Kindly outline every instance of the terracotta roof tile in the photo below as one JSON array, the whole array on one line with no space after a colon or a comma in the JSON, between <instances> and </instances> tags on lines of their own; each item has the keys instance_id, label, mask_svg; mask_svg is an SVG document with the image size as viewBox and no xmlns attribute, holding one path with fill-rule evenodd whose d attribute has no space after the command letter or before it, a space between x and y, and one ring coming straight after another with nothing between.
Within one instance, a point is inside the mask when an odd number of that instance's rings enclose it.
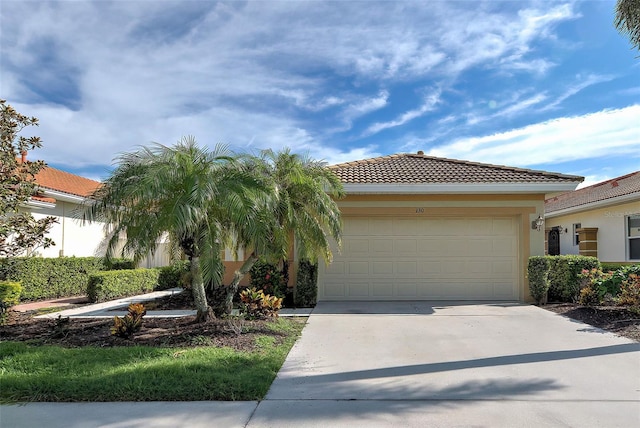
<instances>
[{"instance_id":1,"label":"terracotta roof tile","mask_svg":"<svg viewBox=\"0 0 640 428\"><path fill-rule=\"evenodd\" d=\"M36 182L40 187L61 192L67 193L72 195L85 197L90 195L100 186L100 182L86 178L50 167L46 166L35 177Z\"/></svg>"},{"instance_id":2,"label":"terracotta roof tile","mask_svg":"<svg viewBox=\"0 0 640 428\"><path fill-rule=\"evenodd\" d=\"M345 184L426 184L449 183L543 183L583 181L583 177L562 174L558 173L472 162L461 160L434 157L420 154L398 154L333 165L329 167Z\"/></svg>"},{"instance_id":3,"label":"terracotta roof tile","mask_svg":"<svg viewBox=\"0 0 640 428\"><path fill-rule=\"evenodd\" d=\"M640 201L640 170L632 173L595 184L584 188L569 192L550 198L545 201L545 212L550 213L561 210L581 206L591 203L603 201L621 196L633 194L637 194Z\"/></svg>"}]
</instances>

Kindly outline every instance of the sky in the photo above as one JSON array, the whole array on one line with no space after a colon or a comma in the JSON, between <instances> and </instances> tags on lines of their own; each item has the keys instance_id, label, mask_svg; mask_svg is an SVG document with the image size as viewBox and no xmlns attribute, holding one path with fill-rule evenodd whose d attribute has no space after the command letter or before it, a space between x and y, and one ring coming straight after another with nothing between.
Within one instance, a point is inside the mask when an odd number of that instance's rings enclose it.
<instances>
[{"instance_id":1,"label":"sky","mask_svg":"<svg viewBox=\"0 0 640 428\"><path fill-rule=\"evenodd\" d=\"M288 148L332 164L397 153L422 151L429 155L585 176L585 185L640 170L640 54L613 26L614 0L568 1L296 1L68 1L56 2L3 0L0 4L0 96L23 114L39 117L40 127L25 129L21 135L39 135L44 147L28 155L57 168L98 180L106 178L121 154L155 142L171 146L183 136L193 135L201 145L212 147L221 142L240 152Z\"/></svg>"}]
</instances>

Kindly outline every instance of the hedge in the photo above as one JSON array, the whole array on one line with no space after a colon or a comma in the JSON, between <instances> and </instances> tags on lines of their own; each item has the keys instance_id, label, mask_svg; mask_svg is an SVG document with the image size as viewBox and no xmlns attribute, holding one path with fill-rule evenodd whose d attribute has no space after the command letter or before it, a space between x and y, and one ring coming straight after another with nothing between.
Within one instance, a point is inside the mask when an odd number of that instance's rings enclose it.
<instances>
[{"instance_id":1,"label":"hedge","mask_svg":"<svg viewBox=\"0 0 640 428\"><path fill-rule=\"evenodd\" d=\"M548 301L576 302L579 298L580 286L580 279L578 276L585 270L597 269L600 268L600 263L597 258L577 255L561 255L557 256L546 256L549 261L549 284Z\"/></svg>"},{"instance_id":2,"label":"hedge","mask_svg":"<svg viewBox=\"0 0 640 428\"><path fill-rule=\"evenodd\" d=\"M19 282L5 281L0 280L0 324L4 322L7 309L19 303L21 290L21 285Z\"/></svg>"},{"instance_id":3,"label":"hedge","mask_svg":"<svg viewBox=\"0 0 640 428\"><path fill-rule=\"evenodd\" d=\"M159 272L157 290L164 290L177 287L181 287L185 288L188 284L189 279L188 276L190 269L190 265L188 261L175 261L172 265L158 268Z\"/></svg>"},{"instance_id":4,"label":"hedge","mask_svg":"<svg viewBox=\"0 0 640 428\"><path fill-rule=\"evenodd\" d=\"M539 305L545 301L549 287L549 262L548 257L542 256L531 256L528 261L528 277L530 293L538 305Z\"/></svg>"},{"instance_id":5,"label":"hedge","mask_svg":"<svg viewBox=\"0 0 640 428\"><path fill-rule=\"evenodd\" d=\"M106 271L93 273L89 277L87 289L87 294L90 301L95 303L102 302L124 297L147 293L156 289L160 272L160 269L142 269Z\"/></svg>"},{"instance_id":6,"label":"hedge","mask_svg":"<svg viewBox=\"0 0 640 428\"><path fill-rule=\"evenodd\" d=\"M294 296L294 302L297 307L312 307L316 305L317 301L317 293L318 265L306 260L301 260L298 265L297 280Z\"/></svg>"},{"instance_id":7,"label":"hedge","mask_svg":"<svg viewBox=\"0 0 640 428\"><path fill-rule=\"evenodd\" d=\"M26 301L85 295L89 275L95 272L108 269L103 258L93 257L65 257L57 258L22 257L18 258L0 259L0 280L16 281L21 283L22 287L21 300ZM125 259L115 259L110 262L114 266L131 265L132 261Z\"/></svg>"}]
</instances>

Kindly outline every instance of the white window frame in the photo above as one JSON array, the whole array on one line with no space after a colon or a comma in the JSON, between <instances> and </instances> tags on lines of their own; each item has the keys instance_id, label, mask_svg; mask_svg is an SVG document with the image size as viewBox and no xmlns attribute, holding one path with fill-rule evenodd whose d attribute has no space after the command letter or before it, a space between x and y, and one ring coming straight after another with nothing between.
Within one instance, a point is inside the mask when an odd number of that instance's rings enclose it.
<instances>
[{"instance_id":1,"label":"white window frame","mask_svg":"<svg viewBox=\"0 0 640 428\"><path fill-rule=\"evenodd\" d=\"M633 214L625 217L625 243L627 256L627 260L631 261L640 260L640 257L631 259L631 240L640 240L640 235L636 236L630 236L629 225L629 220L633 218L640 220L640 214Z\"/></svg>"}]
</instances>

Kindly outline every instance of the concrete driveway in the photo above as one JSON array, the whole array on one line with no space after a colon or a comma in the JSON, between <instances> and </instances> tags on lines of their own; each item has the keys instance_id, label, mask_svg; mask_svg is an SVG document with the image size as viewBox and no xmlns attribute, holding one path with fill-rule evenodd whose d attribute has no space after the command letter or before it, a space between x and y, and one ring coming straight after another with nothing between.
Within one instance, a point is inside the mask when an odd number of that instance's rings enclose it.
<instances>
[{"instance_id":1,"label":"concrete driveway","mask_svg":"<svg viewBox=\"0 0 640 428\"><path fill-rule=\"evenodd\" d=\"M264 401L260 403L248 426L434 426L539 427L543 426L606 427L640 427L640 344L573 321L533 306L517 304L468 304L440 302L349 302L323 303L317 306Z\"/></svg>"}]
</instances>

